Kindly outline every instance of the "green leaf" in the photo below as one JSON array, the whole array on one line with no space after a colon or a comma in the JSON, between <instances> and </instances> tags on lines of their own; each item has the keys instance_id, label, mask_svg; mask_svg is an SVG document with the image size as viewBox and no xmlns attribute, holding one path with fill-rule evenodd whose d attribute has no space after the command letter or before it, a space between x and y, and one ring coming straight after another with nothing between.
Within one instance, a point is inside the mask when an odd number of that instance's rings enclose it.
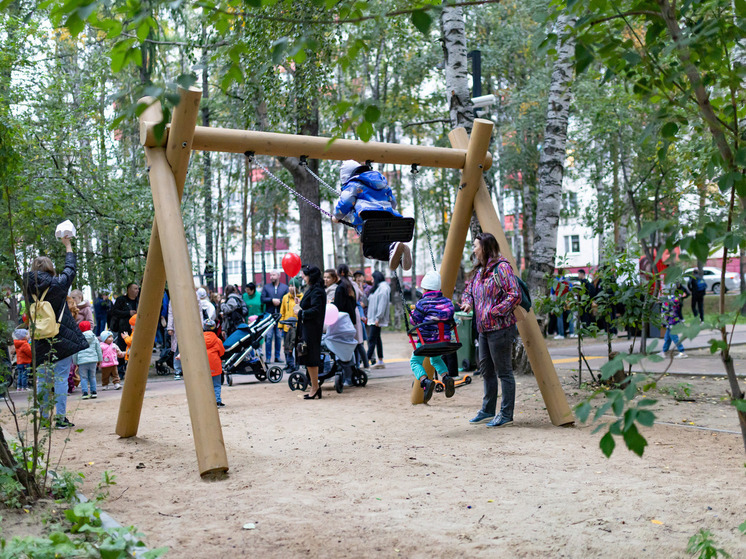
<instances>
[{"instance_id":1,"label":"green leaf","mask_svg":"<svg viewBox=\"0 0 746 559\"><path fill-rule=\"evenodd\" d=\"M599 445L601 449L603 454L608 458L612 455L616 444L613 437L609 431L601 439Z\"/></svg>"},{"instance_id":2,"label":"green leaf","mask_svg":"<svg viewBox=\"0 0 746 559\"><path fill-rule=\"evenodd\" d=\"M430 15L423 9L419 10L412 12L411 20L413 24L422 34L427 35L429 31L432 24L432 19Z\"/></svg>"},{"instance_id":3,"label":"green leaf","mask_svg":"<svg viewBox=\"0 0 746 559\"><path fill-rule=\"evenodd\" d=\"M743 523L738 526L738 529L744 534L746 534L746 521L743 522Z\"/></svg>"},{"instance_id":4,"label":"green leaf","mask_svg":"<svg viewBox=\"0 0 746 559\"><path fill-rule=\"evenodd\" d=\"M636 454L641 457L647 444L648 444L646 440L639 432L634 424L630 428L624 431L623 437L628 448Z\"/></svg>"},{"instance_id":5,"label":"green leaf","mask_svg":"<svg viewBox=\"0 0 746 559\"><path fill-rule=\"evenodd\" d=\"M271 54L272 60L275 65L279 64L283 61L286 50L287 51L289 43L288 39L286 37L282 37L274 42L272 46Z\"/></svg>"},{"instance_id":6,"label":"green leaf","mask_svg":"<svg viewBox=\"0 0 746 559\"><path fill-rule=\"evenodd\" d=\"M742 399L733 399L731 403L735 406L738 411L746 413L746 400Z\"/></svg>"},{"instance_id":7,"label":"green leaf","mask_svg":"<svg viewBox=\"0 0 746 559\"><path fill-rule=\"evenodd\" d=\"M674 122L667 122L661 129L661 135L665 138L673 139L676 135L679 129L678 125Z\"/></svg>"},{"instance_id":8,"label":"green leaf","mask_svg":"<svg viewBox=\"0 0 746 559\"><path fill-rule=\"evenodd\" d=\"M581 423L585 423L587 420L591 410L591 404L586 401L580 404L575 408L575 412L576 416Z\"/></svg>"},{"instance_id":9,"label":"green leaf","mask_svg":"<svg viewBox=\"0 0 746 559\"><path fill-rule=\"evenodd\" d=\"M365 110L364 116L365 120L371 123L375 123L379 119L381 115L381 111L377 106L373 105L369 105Z\"/></svg>"},{"instance_id":10,"label":"green leaf","mask_svg":"<svg viewBox=\"0 0 746 559\"><path fill-rule=\"evenodd\" d=\"M644 426L649 427L653 426L655 419L655 414L648 410L638 410L636 419L638 423Z\"/></svg>"},{"instance_id":11,"label":"green leaf","mask_svg":"<svg viewBox=\"0 0 746 559\"><path fill-rule=\"evenodd\" d=\"M735 11L738 16L742 18L746 18L746 0L735 0L734 4L735 6Z\"/></svg>"},{"instance_id":12,"label":"green leaf","mask_svg":"<svg viewBox=\"0 0 746 559\"><path fill-rule=\"evenodd\" d=\"M370 140L374 133L374 129L371 123L366 121L364 121L356 127L356 132L362 141L366 142Z\"/></svg>"},{"instance_id":13,"label":"green leaf","mask_svg":"<svg viewBox=\"0 0 746 559\"><path fill-rule=\"evenodd\" d=\"M575 46L576 73L581 74L592 62L594 58L592 51L587 48L583 43L577 42Z\"/></svg>"}]
</instances>

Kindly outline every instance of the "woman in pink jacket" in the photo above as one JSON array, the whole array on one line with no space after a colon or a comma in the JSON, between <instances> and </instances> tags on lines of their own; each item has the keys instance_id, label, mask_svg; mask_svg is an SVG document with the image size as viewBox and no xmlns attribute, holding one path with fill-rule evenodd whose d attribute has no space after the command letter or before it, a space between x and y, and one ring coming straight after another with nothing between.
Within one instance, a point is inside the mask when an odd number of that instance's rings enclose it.
<instances>
[{"instance_id":1,"label":"woman in pink jacket","mask_svg":"<svg viewBox=\"0 0 746 559\"><path fill-rule=\"evenodd\" d=\"M512 424L515 400L515 380L512 369L512 345L517 334L516 321L513 311L521 301L521 293L510 263L500 255L498 242L490 233L481 233L472 243L477 264L471 274L462 298L462 309L467 312L473 309L479 335L479 367L484 380L484 395L481 410L469 422L475 424L489 419L488 427L499 427ZM496 415L496 408L498 389L496 373L500 380L502 395L500 414Z\"/></svg>"}]
</instances>

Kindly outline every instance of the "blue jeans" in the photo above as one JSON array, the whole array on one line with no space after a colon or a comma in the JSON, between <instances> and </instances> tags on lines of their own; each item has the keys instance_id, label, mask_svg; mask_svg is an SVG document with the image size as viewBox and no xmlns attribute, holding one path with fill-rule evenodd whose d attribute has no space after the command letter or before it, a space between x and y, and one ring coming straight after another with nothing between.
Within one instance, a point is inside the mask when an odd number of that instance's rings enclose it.
<instances>
[{"instance_id":1,"label":"blue jeans","mask_svg":"<svg viewBox=\"0 0 746 559\"><path fill-rule=\"evenodd\" d=\"M97 364L95 361L90 363L78 364L78 372L81 379L81 387L83 394L89 393L89 387L90 389L90 393L97 393L96 378Z\"/></svg>"},{"instance_id":2,"label":"blue jeans","mask_svg":"<svg viewBox=\"0 0 746 559\"><path fill-rule=\"evenodd\" d=\"M177 344L176 349L176 351L175 349L173 364L174 362L174 375L177 376L182 376L182 366L181 359L176 359L175 356L180 354L179 353L179 349Z\"/></svg>"},{"instance_id":3,"label":"blue jeans","mask_svg":"<svg viewBox=\"0 0 746 559\"><path fill-rule=\"evenodd\" d=\"M411 369L415 377L419 380L427 376L427 374L423 364L425 356L417 356L413 354L410 360ZM449 373L448 368L441 356L430 357L430 362L438 374L441 378Z\"/></svg>"},{"instance_id":4,"label":"blue jeans","mask_svg":"<svg viewBox=\"0 0 746 559\"><path fill-rule=\"evenodd\" d=\"M49 391L54 386L56 413L62 420L66 414L66 409L68 386L68 378L72 361L72 355L53 363L45 363L38 367L37 372L37 390L41 398L41 413L42 417L47 417L51 408L51 404L49 400Z\"/></svg>"},{"instance_id":5,"label":"blue jeans","mask_svg":"<svg viewBox=\"0 0 746 559\"><path fill-rule=\"evenodd\" d=\"M221 403L221 375L212 376L213 387L216 399L216 403Z\"/></svg>"},{"instance_id":6,"label":"blue jeans","mask_svg":"<svg viewBox=\"0 0 746 559\"><path fill-rule=\"evenodd\" d=\"M499 377L502 391L501 407L500 412L505 419L512 420L514 412L516 384L512 369L512 348L514 339L517 334L517 329L514 325L501 330L479 333L479 365L484 384L484 395L481 411L489 415L495 415L498 392L497 378Z\"/></svg>"},{"instance_id":7,"label":"blue jeans","mask_svg":"<svg viewBox=\"0 0 746 559\"><path fill-rule=\"evenodd\" d=\"M284 332L276 325L268 330L265 336L265 360L270 361L272 354L272 342L274 339L274 351L274 361L280 362L280 356L282 339Z\"/></svg>"},{"instance_id":8,"label":"blue jeans","mask_svg":"<svg viewBox=\"0 0 746 559\"><path fill-rule=\"evenodd\" d=\"M574 330L573 319L573 314L570 313L570 311L563 311L561 316L557 316L557 330L558 334L563 336L573 334ZM564 329L564 320L569 314L568 323L568 332L566 333Z\"/></svg>"},{"instance_id":9,"label":"blue jeans","mask_svg":"<svg viewBox=\"0 0 746 559\"><path fill-rule=\"evenodd\" d=\"M671 328L666 328L663 347L662 352L667 352L670 347L672 342L676 346L679 351L683 353L685 350L682 343L680 342L677 334L671 333Z\"/></svg>"},{"instance_id":10,"label":"blue jeans","mask_svg":"<svg viewBox=\"0 0 746 559\"><path fill-rule=\"evenodd\" d=\"M16 366L17 375L16 386L19 389L24 389L28 388L28 374L29 364L20 364Z\"/></svg>"}]
</instances>

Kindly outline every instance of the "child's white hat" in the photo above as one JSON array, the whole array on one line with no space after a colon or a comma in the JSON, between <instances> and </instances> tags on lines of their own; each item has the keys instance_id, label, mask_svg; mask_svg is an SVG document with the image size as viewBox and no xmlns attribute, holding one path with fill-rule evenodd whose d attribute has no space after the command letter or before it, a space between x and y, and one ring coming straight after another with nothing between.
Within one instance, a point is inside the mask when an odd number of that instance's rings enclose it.
<instances>
[{"instance_id":1,"label":"child's white hat","mask_svg":"<svg viewBox=\"0 0 746 559\"><path fill-rule=\"evenodd\" d=\"M106 343L106 341L109 337L113 337L114 335L111 331L105 330L100 334L99 340L100 338L100 341Z\"/></svg>"},{"instance_id":2,"label":"child's white hat","mask_svg":"<svg viewBox=\"0 0 746 559\"><path fill-rule=\"evenodd\" d=\"M441 288L441 278L439 273L435 271L428 271L425 275L421 281L420 285L423 290L430 291L439 291Z\"/></svg>"},{"instance_id":3,"label":"child's white hat","mask_svg":"<svg viewBox=\"0 0 746 559\"><path fill-rule=\"evenodd\" d=\"M205 289L201 287L197 289L196 293L199 299L206 299L207 297L207 293Z\"/></svg>"},{"instance_id":4,"label":"child's white hat","mask_svg":"<svg viewBox=\"0 0 746 559\"><path fill-rule=\"evenodd\" d=\"M340 170L340 183L344 185L350 178L356 169L362 165L356 161L352 160L347 160L342 163Z\"/></svg>"}]
</instances>

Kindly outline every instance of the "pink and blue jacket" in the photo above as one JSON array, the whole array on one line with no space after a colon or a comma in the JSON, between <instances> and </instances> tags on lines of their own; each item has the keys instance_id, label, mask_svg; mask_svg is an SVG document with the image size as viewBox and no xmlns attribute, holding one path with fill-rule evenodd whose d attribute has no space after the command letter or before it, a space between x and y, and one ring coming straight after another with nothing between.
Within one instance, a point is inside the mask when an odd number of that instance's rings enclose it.
<instances>
[{"instance_id":1,"label":"pink and blue jacket","mask_svg":"<svg viewBox=\"0 0 746 559\"><path fill-rule=\"evenodd\" d=\"M486 266L478 269L471 281L467 283L465 290L462 296L462 301L471 305L474 310L477 327L479 333L500 330L511 326L517 322L512 310L521 302L521 292L510 264L503 256L488 262Z\"/></svg>"},{"instance_id":2,"label":"pink and blue jacket","mask_svg":"<svg viewBox=\"0 0 746 559\"><path fill-rule=\"evenodd\" d=\"M416 326L428 321L433 321L448 322L454 317L454 306L451 300L443 296L442 291L426 291L423 296L417 303L411 314L411 318L412 324ZM437 325L426 325L419 329L421 335L425 343L432 343L441 341L439 338L439 329ZM444 330L444 341L451 341L451 324L446 324Z\"/></svg>"}]
</instances>

